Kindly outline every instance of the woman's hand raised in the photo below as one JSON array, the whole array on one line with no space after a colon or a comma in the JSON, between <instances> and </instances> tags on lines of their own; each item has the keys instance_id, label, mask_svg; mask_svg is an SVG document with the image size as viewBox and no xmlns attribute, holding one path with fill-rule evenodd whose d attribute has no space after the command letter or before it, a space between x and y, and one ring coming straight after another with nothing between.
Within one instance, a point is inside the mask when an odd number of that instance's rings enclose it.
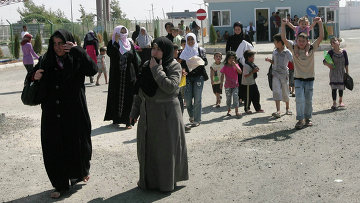
<instances>
[{"instance_id":1,"label":"woman's hand raised","mask_svg":"<svg viewBox=\"0 0 360 203\"><path fill-rule=\"evenodd\" d=\"M162 64L162 60L160 58L160 62L158 64L153 56L152 58L151 56L149 67L152 68L155 66L160 65Z\"/></svg>"}]
</instances>

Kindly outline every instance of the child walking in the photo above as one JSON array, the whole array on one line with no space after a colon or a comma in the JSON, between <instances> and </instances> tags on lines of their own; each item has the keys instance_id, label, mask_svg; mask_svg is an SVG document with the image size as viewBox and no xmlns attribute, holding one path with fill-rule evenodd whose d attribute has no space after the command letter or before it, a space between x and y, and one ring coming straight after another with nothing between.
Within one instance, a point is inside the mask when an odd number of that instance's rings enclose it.
<instances>
[{"instance_id":1,"label":"child walking","mask_svg":"<svg viewBox=\"0 0 360 203\"><path fill-rule=\"evenodd\" d=\"M332 94L333 104L331 107L332 110L335 110L337 107L336 98L337 96L337 89L339 93L339 105L338 107L345 107L345 104L343 102L343 92L345 88L344 85L344 77L345 71L348 75L348 64L349 66L348 58L346 50L340 49L340 44L341 40L335 37L330 38L330 43L332 47L332 49L328 51L328 53L331 57L333 61L333 64L330 64L324 60L323 62L330 70L329 76L330 78L330 85L332 90Z\"/></svg>"},{"instance_id":2,"label":"child walking","mask_svg":"<svg viewBox=\"0 0 360 203\"><path fill-rule=\"evenodd\" d=\"M272 59L266 58L265 61L272 63L272 84L273 98L275 101L276 107L276 111L271 115L276 118L281 118L280 105L280 101L286 102L286 115L292 115L292 113L289 109L289 89L288 64L292 59L292 53L287 49L285 47L280 34L273 35L274 44L276 49L274 50L272 55Z\"/></svg>"},{"instance_id":3,"label":"child walking","mask_svg":"<svg viewBox=\"0 0 360 203\"><path fill-rule=\"evenodd\" d=\"M105 57L106 51L106 47L101 47L100 49L100 53L97 57L98 74L96 82L96 86L97 86L101 85L99 84L99 80L101 76L102 72L103 74L104 72L105 84L108 84L107 75L106 66Z\"/></svg>"},{"instance_id":4,"label":"child walking","mask_svg":"<svg viewBox=\"0 0 360 203\"><path fill-rule=\"evenodd\" d=\"M244 103L245 101L244 107L245 113L250 114L251 114L250 107L251 103L253 103L253 105L257 113L264 113L264 110L261 109L260 100L260 94L256 83L255 80L257 77L257 73L260 69L254 64L255 56L255 52L250 50L246 50L244 53L245 63L243 69L242 79L242 83L246 88L246 93Z\"/></svg>"},{"instance_id":5,"label":"child walking","mask_svg":"<svg viewBox=\"0 0 360 203\"><path fill-rule=\"evenodd\" d=\"M310 25L309 26L309 21L307 17L303 16L305 17L301 17L298 22L299 26L295 26L289 21L287 21L286 25L287 25L292 29L295 31L295 39L297 38L300 33L304 33L308 36L310 36L310 30L312 30L316 24L316 21L315 21ZM305 53L307 57L309 55L310 43L309 41L306 45L305 49ZM298 46L295 46L294 49L295 54L298 58L299 56L299 51Z\"/></svg>"},{"instance_id":6,"label":"child walking","mask_svg":"<svg viewBox=\"0 0 360 203\"><path fill-rule=\"evenodd\" d=\"M221 72L220 72L224 65L221 61L222 59L222 55L219 51L214 54L214 58L215 62L211 65L210 70L210 75L213 92L215 94L216 98L216 108L219 108L220 106L221 100L222 88L223 84L221 80L222 74Z\"/></svg>"},{"instance_id":7,"label":"child walking","mask_svg":"<svg viewBox=\"0 0 360 203\"><path fill-rule=\"evenodd\" d=\"M226 55L226 57L224 61L224 67L219 71L224 74L221 77L221 84L223 83L224 77L225 75L225 84L226 102L228 109L227 116L231 116L230 111L231 113L231 99L233 99L233 105L235 109L235 114L238 119L241 115L238 111L239 104L238 89L239 84L238 81L238 74L241 74L242 72L239 66L236 62L237 60L236 53L232 51L228 51Z\"/></svg>"}]
</instances>

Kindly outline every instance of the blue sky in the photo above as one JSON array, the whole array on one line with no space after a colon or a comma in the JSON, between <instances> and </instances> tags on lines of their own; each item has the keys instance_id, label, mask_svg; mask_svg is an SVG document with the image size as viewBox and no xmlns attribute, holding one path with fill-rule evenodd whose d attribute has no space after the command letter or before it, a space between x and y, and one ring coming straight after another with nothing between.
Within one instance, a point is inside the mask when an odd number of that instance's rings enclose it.
<instances>
[{"instance_id":1,"label":"blue sky","mask_svg":"<svg viewBox=\"0 0 360 203\"><path fill-rule=\"evenodd\" d=\"M149 11L151 7L152 2L154 6L154 13L155 17L163 18L163 9L165 13L173 11L182 11L186 9L194 11L200 8L198 4L202 4L204 0L182 0L180 1L174 0L120 0L120 6L122 10L126 13L127 17L133 20L135 18L138 20L144 20L149 19ZM50 8L53 10L61 9L70 20L71 13L71 0L61 0L60 4L58 0L32 0L36 4L44 4L47 9ZM19 3L6 6L0 8L0 19L6 25L6 19L11 22L15 22L20 19L17 9L19 7L23 8L23 3ZM88 13L89 12L96 13L96 0L72 0L73 4L73 9L74 21L80 17L79 11L79 5L82 4ZM204 5L201 6L204 8Z\"/></svg>"}]
</instances>

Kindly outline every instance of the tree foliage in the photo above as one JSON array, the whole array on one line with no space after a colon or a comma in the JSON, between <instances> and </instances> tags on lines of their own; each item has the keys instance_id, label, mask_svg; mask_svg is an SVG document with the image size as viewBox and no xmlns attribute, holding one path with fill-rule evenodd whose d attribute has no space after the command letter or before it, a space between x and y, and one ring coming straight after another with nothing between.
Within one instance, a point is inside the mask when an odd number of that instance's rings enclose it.
<instances>
[{"instance_id":1,"label":"tree foliage","mask_svg":"<svg viewBox=\"0 0 360 203\"><path fill-rule=\"evenodd\" d=\"M94 23L94 19L96 15L97 14L90 13L86 13L86 12L82 4L80 4L80 8L79 11L81 14L80 19L77 19L78 21L84 23L82 24L89 23Z\"/></svg>"},{"instance_id":2,"label":"tree foliage","mask_svg":"<svg viewBox=\"0 0 360 203\"><path fill-rule=\"evenodd\" d=\"M20 15L25 22L31 22L35 20L41 23L46 23L48 19L49 20L54 23L68 23L70 22L65 16L64 12L59 9L55 11L50 10L52 9L47 10L45 9L45 5L36 5L33 1L29 0L30 1L24 1L24 8L22 9L18 8L17 10Z\"/></svg>"},{"instance_id":3,"label":"tree foliage","mask_svg":"<svg viewBox=\"0 0 360 203\"><path fill-rule=\"evenodd\" d=\"M111 0L110 6L111 12L110 10L111 16L111 18L117 20L122 19L126 19L126 14L123 13L120 7L119 2L118 0Z\"/></svg>"},{"instance_id":4,"label":"tree foliage","mask_svg":"<svg viewBox=\"0 0 360 203\"><path fill-rule=\"evenodd\" d=\"M108 46L107 45L109 41L109 36L106 30L103 32L103 38L104 46Z\"/></svg>"},{"instance_id":5,"label":"tree foliage","mask_svg":"<svg viewBox=\"0 0 360 203\"><path fill-rule=\"evenodd\" d=\"M217 40L217 35L214 27L213 24L211 24L210 29L210 43L212 44L216 44Z\"/></svg>"},{"instance_id":6,"label":"tree foliage","mask_svg":"<svg viewBox=\"0 0 360 203\"><path fill-rule=\"evenodd\" d=\"M39 33L38 32L35 38L35 42L33 47L35 52L38 54L41 54L42 48L42 43L41 34Z\"/></svg>"},{"instance_id":7,"label":"tree foliage","mask_svg":"<svg viewBox=\"0 0 360 203\"><path fill-rule=\"evenodd\" d=\"M19 36L17 35L15 35L14 44L14 56L17 60L19 58L20 54L20 47Z\"/></svg>"}]
</instances>

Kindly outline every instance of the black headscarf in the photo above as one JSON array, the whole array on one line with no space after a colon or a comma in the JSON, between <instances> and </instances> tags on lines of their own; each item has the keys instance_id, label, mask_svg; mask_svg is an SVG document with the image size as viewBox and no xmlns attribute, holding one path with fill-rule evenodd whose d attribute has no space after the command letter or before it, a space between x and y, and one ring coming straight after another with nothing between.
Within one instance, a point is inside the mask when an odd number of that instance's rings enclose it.
<instances>
[{"instance_id":1,"label":"black headscarf","mask_svg":"<svg viewBox=\"0 0 360 203\"><path fill-rule=\"evenodd\" d=\"M83 48L86 49L86 46L92 44L98 44L99 41L96 36L94 32L93 31L89 31L85 36L84 39L84 43Z\"/></svg>"},{"instance_id":2,"label":"black headscarf","mask_svg":"<svg viewBox=\"0 0 360 203\"><path fill-rule=\"evenodd\" d=\"M46 66L53 66L56 62L56 54L54 50L54 37L56 37L62 39L65 44L68 41L75 43L75 41L73 35L69 32L67 30L59 29L52 34L49 40L49 42L48 49L44 57L44 62L41 62ZM65 58L66 56L68 54L64 54L66 55L60 58Z\"/></svg>"},{"instance_id":3,"label":"black headscarf","mask_svg":"<svg viewBox=\"0 0 360 203\"><path fill-rule=\"evenodd\" d=\"M139 78L139 86L143 91L144 93L150 97L153 97L156 93L157 88L158 90L158 86L153 76L149 66L149 61L145 62L140 73ZM166 74L168 67L174 59L173 56L174 53L173 44L170 40L165 37L159 37L159 38L154 39L153 44L157 44L157 45L161 50L163 52L162 63L163 70Z\"/></svg>"},{"instance_id":4,"label":"black headscarf","mask_svg":"<svg viewBox=\"0 0 360 203\"><path fill-rule=\"evenodd\" d=\"M137 37L139 36L140 30L140 25L136 25L136 30L132 33L132 37L131 37L134 42L135 42Z\"/></svg>"}]
</instances>

